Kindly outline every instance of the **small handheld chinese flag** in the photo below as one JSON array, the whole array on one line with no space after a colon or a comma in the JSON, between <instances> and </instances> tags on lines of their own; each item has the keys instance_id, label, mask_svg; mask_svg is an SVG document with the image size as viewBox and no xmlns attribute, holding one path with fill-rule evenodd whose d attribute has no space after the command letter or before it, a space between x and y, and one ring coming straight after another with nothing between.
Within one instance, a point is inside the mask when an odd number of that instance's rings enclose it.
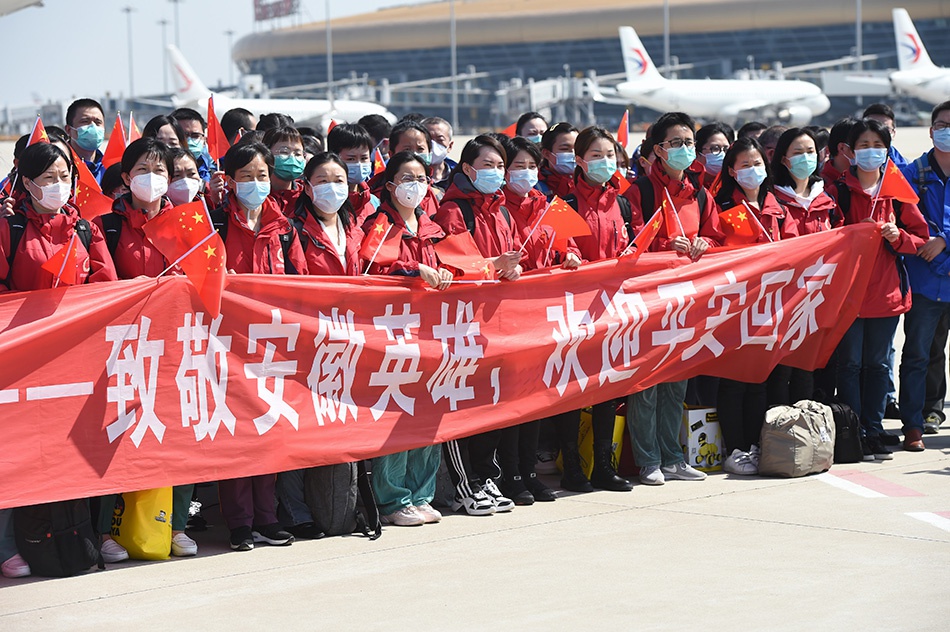
<instances>
[{"instance_id":1,"label":"small handheld chinese flag","mask_svg":"<svg viewBox=\"0 0 950 632\"><path fill-rule=\"evenodd\" d=\"M436 244L434 248L441 263L460 270L466 278L494 280L495 268L491 261L483 256L479 250L471 234L467 230L460 233L448 236Z\"/></svg>"},{"instance_id":2,"label":"small handheld chinese flag","mask_svg":"<svg viewBox=\"0 0 950 632\"><path fill-rule=\"evenodd\" d=\"M328 125L327 129L327 133L329 136L329 134L337 125L338 124L335 120L331 119Z\"/></svg>"},{"instance_id":3,"label":"small handheld chinese flag","mask_svg":"<svg viewBox=\"0 0 950 632\"><path fill-rule=\"evenodd\" d=\"M112 129L106 149L103 155L102 163L107 168L121 161L123 153L126 147L126 133L119 113L117 113L114 125Z\"/></svg>"},{"instance_id":4,"label":"small handheld chinese flag","mask_svg":"<svg viewBox=\"0 0 950 632\"><path fill-rule=\"evenodd\" d=\"M569 238L591 234L589 225L569 204L559 197L555 195L539 222L551 228L555 235L553 246L555 250L562 252L567 251L567 242Z\"/></svg>"},{"instance_id":5,"label":"small handheld chinese flag","mask_svg":"<svg viewBox=\"0 0 950 632\"><path fill-rule=\"evenodd\" d=\"M611 178L611 182L617 187L620 195L622 195L631 185L630 181L618 170Z\"/></svg>"},{"instance_id":6,"label":"small handheld chinese flag","mask_svg":"<svg viewBox=\"0 0 950 632\"><path fill-rule=\"evenodd\" d=\"M618 129L616 138L618 142L626 151L629 140L629 111L625 110Z\"/></svg>"},{"instance_id":7,"label":"small handheld chinese flag","mask_svg":"<svg viewBox=\"0 0 950 632\"><path fill-rule=\"evenodd\" d=\"M82 217L87 220L112 212L112 206L114 202L111 198L102 194L100 186L82 159L73 151L73 158L78 174L78 179L74 193L73 203L79 210Z\"/></svg>"},{"instance_id":8,"label":"small handheld chinese flag","mask_svg":"<svg viewBox=\"0 0 950 632\"><path fill-rule=\"evenodd\" d=\"M45 127L42 122L41 118L38 114L28 142L28 146L38 143L49 143L49 139Z\"/></svg>"},{"instance_id":9,"label":"small handheld chinese flag","mask_svg":"<svg viewBox=\"0 0 950 632\"><path fill-rule=\"evenodd\" d=\"M664 189L665 198L662 203L661 207L664 215L664 222L667 227L667 234L670 239L681 236L685 237L687 236L681 221L679 217L674 203L671 197L668 189Z\"/></svg>"},{"instance_id":10,"label":"small handheld chinese flag","mask_svg":"<svg viewBox=\"0 0 950 632\"><path fill-rule=\"evenodd\" d=\"M876 197L878 199L895 199L905 203L915 204L919 202L919 197L898 168L889 158L882 177L880 188Z\"/></svg>"},{"instance_id":11,"label":"small handheld chinese flag","mask_svg":"<svg viewBox=\"0 0 950 632\"><path fill-rule=\"evenodd\" d=\"M207 112L207 140L208 150L212 158L216 161L220 161L231 146L223 130L215 113L212 94L209 98Z\"/></svg>"},{"instance_id":12,"label":"small handheld chinese flag","mask_svg":"<svg viewBox=\"0 0 950 632\"><path fill-rule=\"evenodd\" d=\"M736 205L719 213L719 217L722 230L725 236L722 244L726 246L751 244L757 241L760 234L753 215L750 219L750 211L743 205Z\"/></svg>"},{"instance_id":13,"label":"small handheld chinese flag","mask_svg":"<svg viewBox=\"0 0 950 632\"><path fill-rule=\"evenodd\" d=\"M43 264L41 266L42 269L50 273L54 278L53 288L61 284L66 285L77 285L79 276L78 269L78 254L79 242L76 234L74 230L67 244L58 251Z\"/></svg>"},{"instance_id":14,"label":"small handheld chinese flag","mask_svg":"<svg viewBox=\"0 0 950 632\"><path fill-rule=\"evenodd\" d=\"M227 258L223 241L213 226L203 202L199 200L172 208L156 216L144 224L143 229L148 239L170 263L169 268L178 265L195 288L200 299L213 318L220 314L222 296L225 279Z\"/></svg>"},{"instance_id":15,"label":"small handheld chinese flag","mask_svg":"<svg viewBox=\"0 0 950 632\"><path fill-rule=\"evenodd\" d=\"M129 118L128 141L129 144L137 139L141 138L141 133L134 120L133 113L130 112Z\"/></svg>"},{"instance_id":16,"label":"small handheld chinese flag","mask_svg":"<svg viewBox=\"0 0 950 632\"><path fill-rule=\"evenodd\" d=\"M635 237L629 248L632 252L635 262L644 252L648 251L664 222L664 213L658 209Z\"/></svg>"},{"instance_id":17,"label":"small handheld chinese flag","mask_svg":"<svg viewBox=\"0 0 950 632\"><path fill-rule=\"evenodd\" d=\"M380 212L367 232L360 247L360 257L367 262L367 272L373 263L377 263L381 265L387 265L396 261L399 255L401 243L401 231L392 224L385 213Z\"/></svg>"},{"instance_id":18,"label":"small handheld chinese flag","mask_svg":"<svg viewBox=\"0 0 950 632\"><path fill-rule=\"evenodd\" d=\"M514 138L517 134L517 121L506 128L501 132L510 138Z\"/></svg>"},{"instance_id":19,"label":"small handheld chinese flag","mask_svg":"<svg viewBox=\"0 0 950 632\"><path fill-rule=\"evenodd\" d=\"M386 162L383 157L381 150L377 147L374 153L374 174L384 173L386 166Z\"/></svg>"}]
</instances>

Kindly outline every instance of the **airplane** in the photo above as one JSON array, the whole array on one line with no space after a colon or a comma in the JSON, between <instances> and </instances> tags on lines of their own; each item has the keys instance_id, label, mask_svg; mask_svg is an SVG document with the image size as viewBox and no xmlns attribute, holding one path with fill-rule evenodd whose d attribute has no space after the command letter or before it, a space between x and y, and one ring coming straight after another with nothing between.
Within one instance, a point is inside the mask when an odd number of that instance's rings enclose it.
<instances>
[{"instance_id":1,"label":"airplane","mask_svg":"<svg viewBox=\"0 0 950 632\"><path fill-rule=\"evenodd\" d=\"M907 11L902 8L894 8L892 12L898 57L898 70L889 76L892 85L908 94L933 104L938 104L950 98L950 68L937 67L932 61Z\"/></svg>"},{"instance_id":2,"label":"airplane","mask_svg":"<svg viewBox=\"0 0 950 632\"><path fill-rule=\"evenodd\" d=\"M632 103L660 111L684 111L696 118L722 121L734 124L741 120L776 119L793 126L806 125L815 116L826 112L830 107L830 101L815 84L796 80L671 80L663 77L658 71L634 29L623 25L619 30L626 75L626 80L616 86L616 97L607 99L594 87L593 94L594 100L623 104Z\"/></svg>"},{"instance_id":3,"label":"airplane","mask_svg":"<svg viewBox=\"0 0 950 632\"><path fill-rule=\"evenodd\" d=\"M313 124L326 131L331 120L341 123L358 121L361 117L372 114L382 115L393 124L397 118L382 106L371 102L340 99L329 100L321 99L272 99L236 98L222 94L214 94L215 110L219 117L228 110L235 108L244 108L258 116L276 111L291 116L297 124ZM176 107L190 107L200 112L206 111L208 100L212 93L201 80L180 51L173 45L167 45L169 62L176 88L172 101Z\"/></svg>"}]
</instances>

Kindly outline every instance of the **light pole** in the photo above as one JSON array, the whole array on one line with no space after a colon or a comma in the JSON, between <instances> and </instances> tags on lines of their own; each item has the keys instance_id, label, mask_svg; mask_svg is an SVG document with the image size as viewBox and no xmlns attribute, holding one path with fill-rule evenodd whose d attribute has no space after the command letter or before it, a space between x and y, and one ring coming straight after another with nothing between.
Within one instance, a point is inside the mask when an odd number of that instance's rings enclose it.
<instances>
[{"instance_id":1,"label":"light pole","mask_svg":"<svg viewBox=\"0 0 950 632\"><path fill-rule=\"evenodd\" d=\"M233 74L232 47L233 37L235 31L230 29L223 32L227 36L228 42L228 55L229 83L232 87L234 85Z\"/></svg>"},{"instance_id":2,"label":"light pole","mask_svg":"<svg viewBox=\"0 0 950 632\"><path fill-rule=\"evenodd\" d=\"M184 0L169 0L174 6L174 16L175 38L175 46L180 50L179 11L179 4Z\"/></svg>"},{"instance_id":3,"label":"light pole","mask_svg":"<svg viewBox=\"0 0 950 632\"><path fill-rule=\"evenodd\" d=\"M167 43L166 28L169 23L168 19L163 19L156 22L160 25L162 33L162 48L163 70L163 87L164 93L168 94L168 74L167 51Z\"/></svg>"},{"instance_id":4,"label":"light pole","mask_svg":"<svg viewBox=\"0 0 950 632\"><path fill-rule=\"evenodd\" d=\"M132 28L131 13L136 10L130 6L126 6L121 9L127 16L128 51L129 88L129 97L131 98L134 93L134 83L133 60Z\"/></svg>"},{"instance_id":5,"label":"light pole","mask_svg":"<svg viewBox=\"0 0 950 632\"><path fill-rule=\"evenodd\" d=\"M862 0L856 0L856 69L860 71L862 69L863 65L861 58L863 54L862 12Z\"/></svg>"},{"instance_id":6,"label":"light pole","mask_svg":"<svg viewBox=\"0 0 950 632\"><path fill-rule=\"evenodd\" d=\"M326 0L325 5L326 48L327 76L327 98L330 103L331 109L333 106L333 70L332 47L332 34L330 20L330 0Z\"/></svg>"},{"instance_id":7,"label":"light pole","mask_svg":"<svg viewBox=\"0 0 950 632\"><path fill-rule=\"evenodd\" d=\"M451 82L452 112L452 122L453 130L457 131L459 123L458 118L459 105L458 100L457 61L457 46L456 29L455 0L450 0L450 60Z\"/></svg>"},{"instance_id":8,"label":"light pole","mask_svg":"<svg viewBox=\"0 0 950 632\"><path fill-rule=\"evenodd\" d=\"M666 75L669 76L670 60L670 25L669 0L664 0L663 15L663 35L664 57L664 67Z\"/></svg>"}]
</instances>

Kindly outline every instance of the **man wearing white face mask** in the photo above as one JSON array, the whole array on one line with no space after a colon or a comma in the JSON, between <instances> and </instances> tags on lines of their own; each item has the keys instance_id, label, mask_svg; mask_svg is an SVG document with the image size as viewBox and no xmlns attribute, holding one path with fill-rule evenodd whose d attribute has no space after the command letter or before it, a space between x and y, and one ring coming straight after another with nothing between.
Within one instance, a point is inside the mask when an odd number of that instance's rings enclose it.
<instances>
[{"instance_id":1,"label":"man wearing white face mask","mask_svg":"<svg viewBox=\"0 0 950 632\"><path fill-rule=\"evenodd\" d=\"M449 158L448 155L454 145L453 136L453 128L445 119L438 117L429 117L421 122L429 132L432 142L432 153L431 165L433 186L445 191L450 186L449 175L455 168L457 163Z\"/></svg>"}]
</instances>

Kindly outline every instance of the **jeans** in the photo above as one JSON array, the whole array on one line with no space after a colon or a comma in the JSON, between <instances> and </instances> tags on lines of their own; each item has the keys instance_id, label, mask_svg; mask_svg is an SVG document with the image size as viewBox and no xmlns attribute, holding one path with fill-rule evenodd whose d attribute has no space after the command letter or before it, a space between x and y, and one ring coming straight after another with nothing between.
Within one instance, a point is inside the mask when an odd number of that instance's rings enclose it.
<instances>
[{"instance_id":1,"label":"jeans","mask_svg":"<svg viewBox=\"0 0 950 632\"><path fill-rule=\"evenodd\" d=\"M888 358L899 319L898 315L880 318L857 318L847 331L838 346L838 396L841 402L851 407L861 421L862 428L868 437L876 437L884 433L883 420L889 383L889 371Z\"/></svg>"},{"instance_id":2,"label":"jeans","mask_svg":"<svg viewBox=\"0 0 950 632\"><path fill-rule=\"evenodd\" d=\"M441 458L441 445L433 445L380 457L373 460L373 476L372 481L381 516L391 514L403 508L431 502L435 494L436 480Z\"/></svg>"},{"instance_id":3,"label":"jeans","mask_svg":"<svg viewBox=\"0 0 950 632\"><path fill-rule=\"evenodd\" d=\"M931 347L938 324L950 311L950 303L933 301L921 295L914 295L911 310L905 315L904 324L905 339L900 368L900 408L904 434L910 429L923 431L924 421L923 413L927 388L927 375L931 352Z\"/></svg>"},{"instance_id":4,"label":"jeans","mask_svg":"<svg viewBox=\"0 0 950 632\"><path fill-rule=\"evenodd\" d=\"M945 311L940 319L934 334L930 349L930 356L926 380L926 393L923 413L925 417L932 413L937 415L942 423L946 418L944 411L946 392L946 379L947 363L946 350L948 339L948 330L950 330L950 312Z\"/></svg>"},{"instance_id":5,"label":"jeans","mask_svg":"<svg viewBox=\"0 0 950 632\"><path fill-rule=\"evenodd\" d=\"M627 425L631 437L633 452L638 466L643 467L675 465L684 461L684 454L679 439L680 430L683 423L683 414L687 380L659 384L627 397Z\"/></svg>"},{"instance_id":6,"label":"jeans","mask_svg":"<svg viewBox=\"0 0 950 632\"><path fill-rule=\"evenodd\" d=\"M306 469L298 469L277 474L276 492L279 500L278 507L278 517L281 524L288 526L295 526L315 522L305 498L304 485L304 478Z\"/></svg>"}]
</instances>

